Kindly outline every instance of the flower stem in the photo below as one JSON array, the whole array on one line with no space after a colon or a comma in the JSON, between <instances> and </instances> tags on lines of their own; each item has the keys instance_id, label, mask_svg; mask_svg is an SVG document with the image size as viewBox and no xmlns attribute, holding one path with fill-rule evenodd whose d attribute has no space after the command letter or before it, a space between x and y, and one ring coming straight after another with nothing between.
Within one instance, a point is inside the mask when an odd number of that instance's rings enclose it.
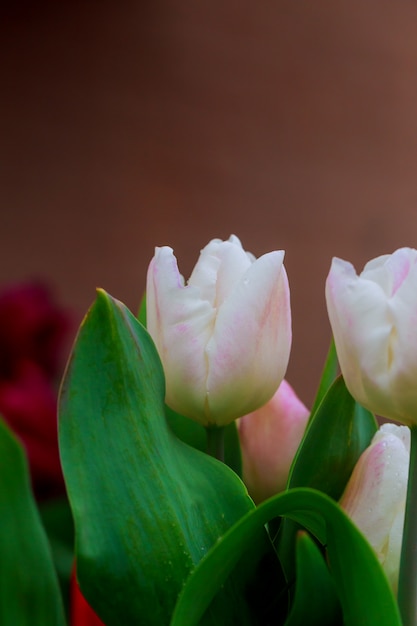
<instances>
[{"instance_id":1,"label":"flower stem","mask_svg":"<svg viewBox=\"0 0 417 626\"><path fill-rule=\"evenodd\" d=\"M401 557L400 568L398 594L398 603L403 624L403 626L417 626L417 511L417 426L411 426L410 458L407 493Z\"/></svg>"},{"instance_id":2,"label":"flower stem","mask_svg":"<svg viewBox=\"0 0 417 626\"><path fill-rule=\"evenodd\" d=\"M207 438L207 453L220 461L224 462L224 427L211 426L206 428Z\"/></svg>"}]
</instances>

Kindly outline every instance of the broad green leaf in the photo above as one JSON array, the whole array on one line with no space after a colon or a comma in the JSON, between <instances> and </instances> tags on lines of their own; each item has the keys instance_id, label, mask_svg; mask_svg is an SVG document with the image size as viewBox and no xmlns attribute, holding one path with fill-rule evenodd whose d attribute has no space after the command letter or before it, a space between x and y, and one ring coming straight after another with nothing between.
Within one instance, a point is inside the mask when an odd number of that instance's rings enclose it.
<instances>
[{"instance_id":1,"label":"broad green leaf","mask_svg":"<svg viewBox=\"0 0 417 626\"><path fill-rule=\"evenodd\" d=\"M241 517L254 506L239 478L226 466L180 441L167 425L164 413L164 378L159 358L149 334L124 305L100 291L81 327L65 377L60 397L60 446L64 473L76 528L77 571L81 587L87 599L108 626L134 624L162 626L168 624L179 593L186 579L214 543ZM224 596L206 617L204 624L249 624L250 600L245 588L250 582L247 575L228 582ZM273 551L263 528L254 542L260 558Z\"/></svg>"},{"instance_id":2,"label":"broad green leaf","mask_svg":"<svg viewBox=\"0 0 417 626\"><path fill-rule=\"evenodd\" d=\"M177 604L170 626L197 626L213 598L227 580L243 553L251 543L253 534L270 520L279 516L285 516L304 526L317 537L326 548L329 569L335 584L342 608L344 626L401 626L398 608L386 577L370 545L337 504L326 495L312 489L293 489L268 500L239 520L211 550L188 579Z\"/></svg>"},{"instance_id":3,"label":"broad green leaf","mask_svg":"<svg viewBox=\"0 0 417 626\"><path fill-rule=\"evenodd\" d=\"M320 490L337 500L341 496L352 471L360 455L369 444L377 429L377 424L373 415L358 405L347 390L343 379L340 375L330 388L315 414L307 429L292 466L288 483L288 488L297 487L312 487Z\"/></svg>"},{"instance_id":4,"label":"broad green leaf","mask_svg":"<svg viewBox=\"0 0 417 626\"><path fill-rule=\"evenodd\" d=\"M285 623L285 626L332 626L337 626L342 623L341 609L334 583L322 554L315 542L306 531L298 531L296 542L296 567L297 577L295 583L294 600L289 617Z\"/></svg>"},{"instance_id":5,"label":"broad green leaf","mask_svg":"<svg viewBox=\"0 0 417 626\"><path fill-rule=\"evenodd\" d=\"M313 417L318 407L336 378L338 373L338 359L334 339L332 338L319 384L316 396L311 411L311 417Z\"/></svg>"},{"instance_id":6,"label":"broad green leaf","mask_svg":"<svg viewBox=\"0 0 417 626\"><path fill-rule=\"evenodd\" d=\"M0 622L2 626L63 626L65 622L61 596L49 546L31 490L28 468L23 449L2 420L0 420L0 607Z\"/></svg>"}]
</instances>

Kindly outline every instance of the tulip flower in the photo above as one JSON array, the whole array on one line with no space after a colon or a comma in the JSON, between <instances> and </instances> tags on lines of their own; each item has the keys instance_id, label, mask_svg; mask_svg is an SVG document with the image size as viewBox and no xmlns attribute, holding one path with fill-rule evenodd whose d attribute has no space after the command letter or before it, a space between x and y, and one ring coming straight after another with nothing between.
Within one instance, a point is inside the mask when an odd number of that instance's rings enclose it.
<instances>
[{"instance_id":1,"label":"tulip flower","mask_svg":"<svg viewBox=\"0 0 417 626\"><path fill-rule=\"evenodd\" d=\"M56 404L59 379L63 370L65 353L71 333L72 320L68 312L56 303L50 290L45 284L29 282L10 286L0 292L0 413L24 444L29 462L33 486L38 500L65 493L58 448Z\"/></svg>"},{"instance_id":2,"label":"tulip flower","mask_svg":"<svg viewBox=\"0 0 417 626\"><path fill-rule=\"evenodd\" d=\"M52 291L45 284L38 282L30 282L8 286L0 292L0 378L11 378L22 361L36 363L50 379L61 375L65 362L66 350L69 346L68 341L72 323L69 313L55 302Z\"/></svg>"},{"instance_id":3,"label":"tulip flower","mask_svg":"<svg viewBox=\"0 0 417 626\"><path fill-rule=\"evenodd\" d=\"M172 409L207 426L224 426L239 417L255 410L267 402L276 391L285 374L291 346L291 322L288 280L283 263L284 251L273 251L256 259L244 250L238 238L232 235L228 241L212 240L202 251L187 285L179 272L176 259L170 247L156 248L155 255L149 266L147 280L147 326L158 350L164 368L166 380L166 402Z\"/></svg>"},{"instance_id":4,"label":"tulip flower","mask_svg":"<svg viewBox=\"0 0 417 626\"><path fill-rule=\"evenodd\" d=\"M56 391L48 378L37 364L29 362L21 362L19 368L11 380L0 378L0 413L23 443L25 447L29 463L32 482L35 494L38 499L46 499L64 493L65 489L59 456L57 430Z\"/></svg>"},{"instance_id":5,"label":"tulip flower","mask_svg":"<svg viewBox=\"0 0 417 626\"><path fill-rule=\"evenodd\" d=\"M383 424L372 440L370 446L363 452L356 465L340 501L342 507L366 537L373 548L395 592L397 591L407 486L410 444L410 432L407 427L388 424Z\"/></svg>"},{"instance_id":6,"label":"tulip flower","mask_svg":"<svg viewBox=\"0 0 417 626\"><path fill-rule=\"evenodd\" d=\"M334 257L326 284L326 296L328 312L334 336L340 367L349 391L359 403L379 415L410 425L417 423L417 332L417 250L402 247L391 255L381 256L367 263L359 277L350 263Z\"/></svg>"},{"instance_id":7,"label":"tulip flower","mask_svg":"<svg viewBox=\"0 0 417 626\"><path fill-rule=\"evenodd\" d=\"M241 418L237 421L242 457L242 467L243 479L253 500L257 504L285 489L286 484L291 464L303 436L309 416L309 411L297 396L289 383L284 379L271 400L262 407L251 413Z\"/></svg>"}]
</instances>

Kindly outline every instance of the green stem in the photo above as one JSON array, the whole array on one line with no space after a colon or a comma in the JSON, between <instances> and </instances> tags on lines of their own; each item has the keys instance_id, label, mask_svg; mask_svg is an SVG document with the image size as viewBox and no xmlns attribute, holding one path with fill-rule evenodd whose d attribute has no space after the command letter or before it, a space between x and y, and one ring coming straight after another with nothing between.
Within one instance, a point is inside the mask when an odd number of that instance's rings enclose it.
<instances>
[{"instance_id":1,"label":"green stem","mask_svg":"<svg viewBox=\"0 0 417 626\"><path fill-rule=\"evenodd\" d=\"M417 626L417 426L411 426L410 458L406 505L400 567L398 594L398 603L403 623L403 626Z\"/></svg>"},{"instance_id":2,"label":"green stem","mask_svg":"<svg viewBox=\"0 0 417 626\"><path fill-rule=\"evenodd\" d=\"M211 426L206 428L207 438L207 453L220 461L224 462L224 427Z\"/></svg>"}]
</instances>

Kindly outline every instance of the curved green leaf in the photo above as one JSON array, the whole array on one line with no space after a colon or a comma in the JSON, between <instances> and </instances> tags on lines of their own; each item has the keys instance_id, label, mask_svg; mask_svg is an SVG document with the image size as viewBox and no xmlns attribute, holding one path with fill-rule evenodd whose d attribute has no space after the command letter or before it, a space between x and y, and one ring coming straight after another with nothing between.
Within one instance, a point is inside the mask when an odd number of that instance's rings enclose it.
<instances>
[{"instance_id":1,"label":"curved green leaf","mask_svg":"<svg viewBox=\"0 0 417 626\"><path fill-rule=\"evenodd\" d=\"M322 491L336 500L340 498L356 463L363 451L369 444L377 428L375 417L368 411L356 403L346 388L343 378L339 376L329 389L310 422L293 462L287 488L302 487L309 487ZM294 549L297 526L290 520L284 520L277 531L278 523L271 523L271 530L276 536L275 542L278 547L279 555L288 579L292 580L294 573Z\"/></svg>"},{"instance_id":2,"label":"curved green leaf","mask_svg":"<svg viewBox=\"0 0 417 626\"><path fill-rule=\"evenodd\" d=\"M159 358L151 338L126 307L101 291L82 325L64 381L60 401L60 444L63 467L76 527L77 569L81 587L88 600L108 626L137 623L148 626L168 624L180 590L191 572L210 548L237 520L254 507L242 482L227 466L188 446L174 436L167 424L164 413L164 378ZM206 616L206 624L247 624L249 619L247 580L230 581L223 592L229 601ZM272 549L263 528L256 541L260 558Z\"/></svg>"},{"instance_id":3,"label":"curved green leaf","mask_svg":"<svg viewBox=\"0 0 417 626\"><path fill-rule=\"evenodd\" d=\"M197 626L215 595L228 578L245 550L250 546L253 534L270 520L279 516L285 516L304 526L318 538L326 547L329 568L339 596L343 612L344 626L366 626L377 624L381 626L401 626L398 608L387 580L370 545L337 504L326 495L312 489L293 489L264 502L256 509L251 511L234 525L201 562L187 582L177 604L170 626Z\"/></svg>"},{"instance_id":4,"label":"curved green leaf","mask_svg":"<svg viewBox=\"0 0 417 626\"><path fill-rule=\"evenodd\" d=\"M356 463L363 450L368 446L377 429L377 424L373 415L358 405L348 391L342 377L340 375L330 388L311 421L293 462L288 483L288 488L299 487L311 487L322 491L336 500L340 498Z\"/></svg>"},{"instance_id":5,"label":"curved green leaf","mask_svg":"<svg viewBox=\"0 0 417 626\"><path fill-rule=\"evenodd\" d=\"M289 617L285 623L285 626L332 626L336 626L343 623L340 604L336 592L334 583L322 554L314 541L306 531L298 531L296 542L296 569L297 575L295 586L294 600Z\"/></svg>"},{"instance_id":6,"label":"curved green leaf","mask_svg":"<svg viewBox=\"0 0 417 626\"><path fill-rule=\"evenodd\" d=\"M2 420L0 420L0 587L0 623L4 626L63 626L65 622L62 600L49 546L31 490L28 468L23 449Z\"/></svg>"}]
</instances>

